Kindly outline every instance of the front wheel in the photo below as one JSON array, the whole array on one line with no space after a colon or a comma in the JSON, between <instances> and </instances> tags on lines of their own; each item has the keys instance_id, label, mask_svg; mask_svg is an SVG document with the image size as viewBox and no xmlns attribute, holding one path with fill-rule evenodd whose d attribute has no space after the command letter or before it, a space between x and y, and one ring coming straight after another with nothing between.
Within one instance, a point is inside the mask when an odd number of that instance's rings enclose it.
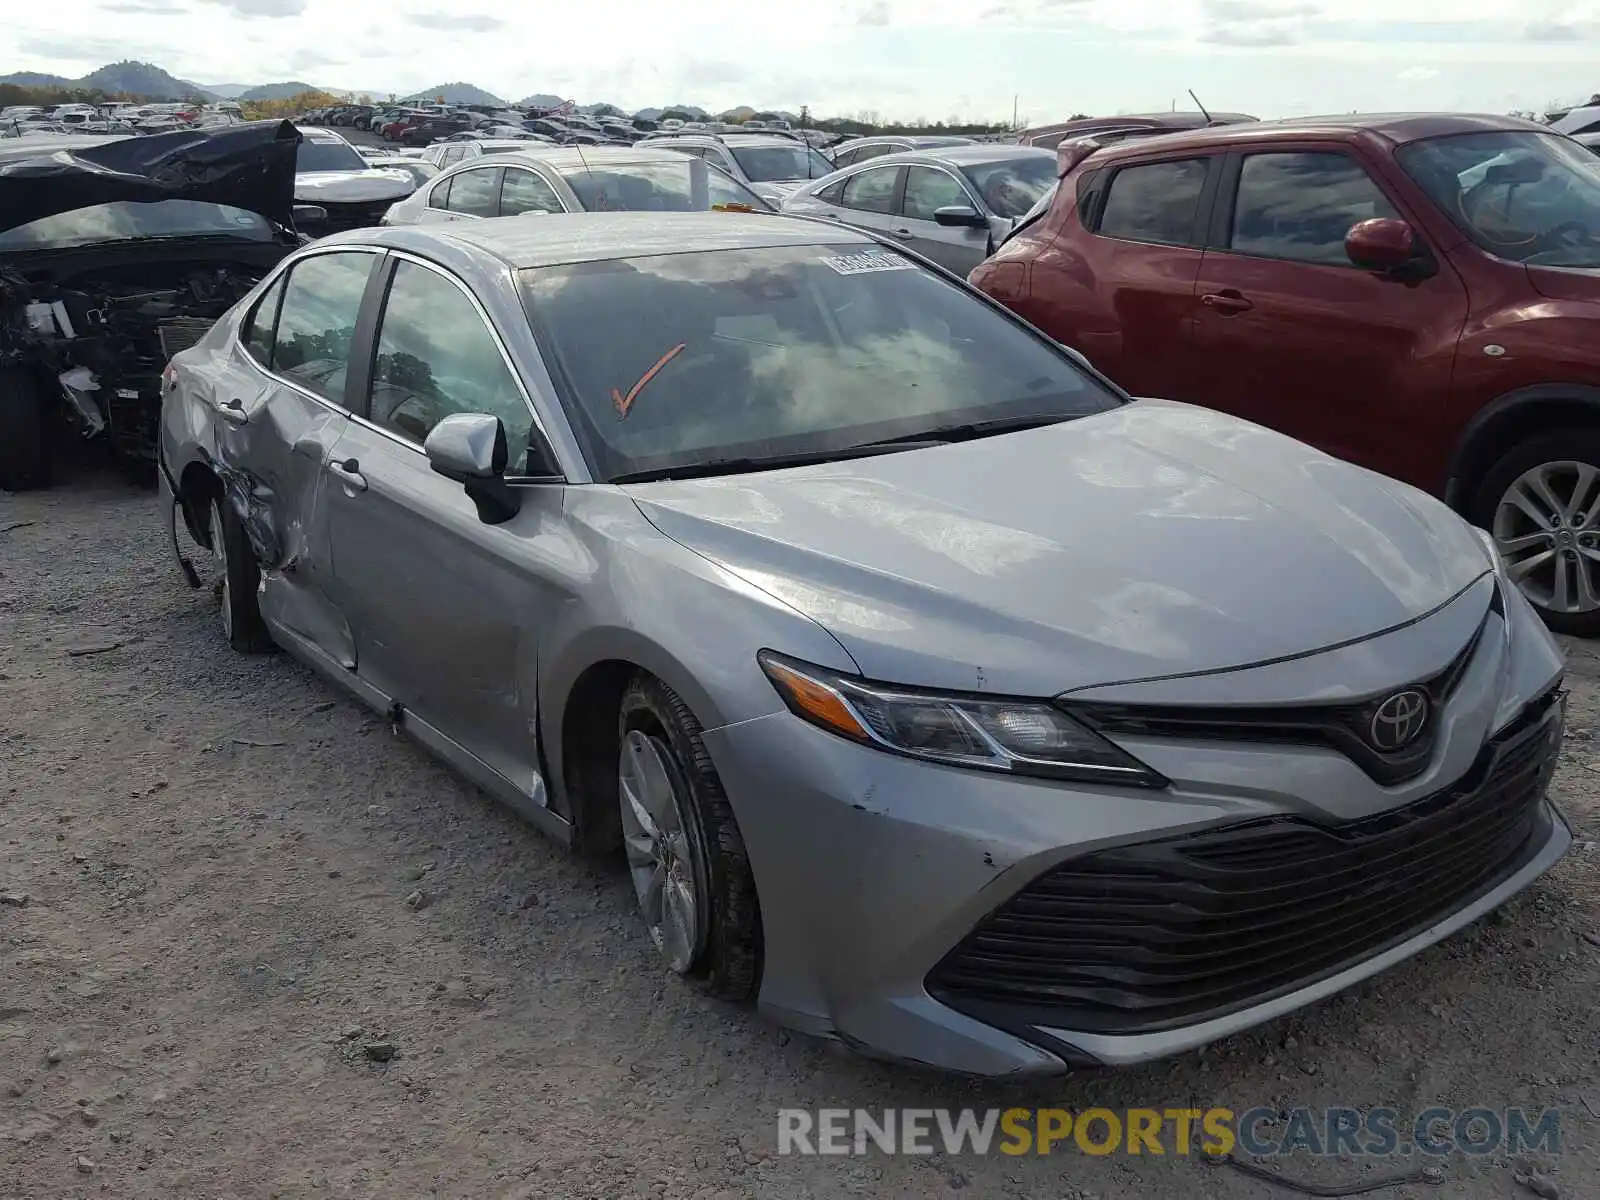
<instances>
[{"instance_id":1,"label":"front wheel","mask_svg":"<svg viewBox=\"0 0 1600 1200\"><path fill-rule=\"evenodd\" d=\"M620 706L618 781L620 816L629 870L649 935L669 968L714 995L729 1000L749 1000L759 984L762 948L761 925L754 880L744 843L722 785L702 741L700 724L680 697L655 678L641 675L626 689Z\"/></svg>"},{"instance_id":2,"label":"front wheel","mask_svg":"<svg viewBox=\"0 0 1600 1200\"><path fill-rule=\"evenodd\" d=\"M1600 636L1600 431L1569 430L1540 435L1517 444L1497 461L1483 479L1469 515L1492 535L1510 576L1553 631L1587 637Z\"/></svg>"}]
</instances>

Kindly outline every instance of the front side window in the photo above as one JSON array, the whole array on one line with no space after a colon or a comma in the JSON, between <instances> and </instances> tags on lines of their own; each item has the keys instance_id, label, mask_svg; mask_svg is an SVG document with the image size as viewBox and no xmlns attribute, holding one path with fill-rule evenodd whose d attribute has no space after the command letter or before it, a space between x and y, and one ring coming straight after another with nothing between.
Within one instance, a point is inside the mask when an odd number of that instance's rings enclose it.
<instances>
[{"instance_id":1,"label":"front side window","mask_svg":"<svg viewBox=\"0 0 1600 1200\"><path fill-rule=\"evenodd\" d=\"M1600 267L1600 167L1587 149L1565 137L1534 132L1506 131L1450 135L1425 139L1403 146L1396 155L1401 165L1434 201L1479 247L1500 258L1533 266L1580 268Z\"/></svg>"},{"instance_id":2,"label":"front side window","mask_svg":"<svg viewBox=\"0 0 1600 1200\"><path fill-rule=\"evenodd\" d=\"M491 217L496 215L498 200L498 187L500 172L497 168L466 169L452 177L448 206L450 211L477 217Z\"/></svg>"},{"instance_id":3,"label":"front side window","mask_svg":"<svg viewBox=\"0 0 1600 1200\"><path fill-rule=\"evenodd\" d=\"M1052 344L900 253L868 243L683 253L533 269L521 272L530 320L569 417L583 439L597 477L612 481L654 472L720 473L795 454L827 457L882 439L977 435L959 431L974 422L1058 421L1108 409L1120 403Z\"/></svg>"},{"instance_id":4,"label":"front side window","mask_svg":"<svg viewBox=\"0 0 1600 1200\"><path fill-rule=\"evenodd\" d=\"M1359 163L1339 153L1267 153L1247 156L1242 162L1229 247L1236 253L1328 265L1351 266L1344 242L1351 227L1369 219L1399 216Z\"/></svg>"},{"instance_id":5,"label":"front side window","mask_svg":"<svg viewBox=\"0 0 1600 1200\"><path fill-rule=\"evenodd\" d=\"M533 417L499 348L476 307L451 280L433 270L408 261L397 263L379 327L369 408L369 420L419 445L444 416L463 413L496 415L505 427L510 457L506 474L523 474Z\"/></svg>"},{"instance_id":6,"label":"front side window","mask_svg":"<svg viewBox=\"0 0 1600 1200\"><path fill-rule=\"evenodd\" d=\"M1009 220L1024 216L1058 180L1056 159L1052 154L1041 152L999 162L966 166L964 173L983 197L988 208L995 215Z\"/></svg>"},{"instance_id":7,"label":"front side window","mask_svg":"<svg viewBox=\"0 0 1600 1200\"><path fill-rule=\"evenodd\" d=\"M846 179L842 195L842 203L844 207L862 211L889 214L894 211L896 190L901 168L893 166L886 166L863 171Z\"/></svg>"},{"instance_id":8,"label":"front side window","mask_svg":"<svg viewBox=\"0 0 1600 1200\"><path fill-rule=\"evenodd\" d=\"M1194 159L1132 166L1117 171L1111 182L1098 230L1104 236L1159 244L1199 246L1196 228L1199 206L1208 171L1208 159Z\"/></svg>"},{"instance_id":9,"label":"front side window","mask_svg":"<svg viewBox=\"0 0 1600 1200\"><path fill-rule=\"evenodd\" d=\"M271 224L259 214L223 205L187 200L165 200L154 202L111 202L55 214L0 232L0 251L23 251L122 242L148 238L175 238L182 237L227 238L270 243L277 236Z\"/></svg>"},{"instance_id":10,"label":"front side window","mask_svg":"<svg viewBox=\"0 0 1600 1200\"><path fill-rule=\"evenodd\" d=\"M368 276L378 256L355 252L318 254L300 261L290 269L277 324L271 363L273 370L334 403L346 405L345 386L350 350Z\"/></svg>"},{"instance_id":11,"label":"front side window","mask_svg":"<svg viewBox=\"0 0 1600 1200\"><path fill-rule=\"evenodd\" d=\"M549 184L535 172L514 168L508 168L503 179L499 211L501 216L512 216L530 212L559 213L564 211L564 207Z\"/></svg>"},{"instance_id":12,"label":"front side window","mask_svg":"<svg viewBox=\"0 0 1600 1200\"><path fill-rule=\"evenodd\" d=\"M947 171L921 166L910 166L908 170L902 212L907 218L932 222L937 209L954 206L971 207L972 202L963 186Z\"/></svg>"},{"instance_id":13,"label":"front side window","mask_svg":"<svg viewBox=\"0 0 1600 1200\"><path fill-rule=\"evenodd\" d=\"M702 160L686 155L674 155L671 161L595 165L593 169L581 164L561 169L560 174L586 211L703 211L729 206L746 207L765 212L772 207L735 179Z\"/></svg>"}]
</instances>

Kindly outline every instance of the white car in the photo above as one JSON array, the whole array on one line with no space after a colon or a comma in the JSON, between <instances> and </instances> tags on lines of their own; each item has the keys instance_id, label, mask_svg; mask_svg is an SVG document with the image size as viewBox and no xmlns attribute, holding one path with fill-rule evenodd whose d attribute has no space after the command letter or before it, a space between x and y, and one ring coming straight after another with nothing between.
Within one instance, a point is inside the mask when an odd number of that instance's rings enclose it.
<instances>
[{"instance_id":1,"label":"white car","mask_svg":"<svg viewBox=\"0 0 1600 1200\"><path fill-rule=\"evenodd\" d=\"M327 211L327 219L313 230L318 235L378 224L388 208L414 191L418 184L409 172L374 167L341 135L325 128L298 126L302 138L296 157L295 202L319 207Z\"/></svg>"}]
</instances>

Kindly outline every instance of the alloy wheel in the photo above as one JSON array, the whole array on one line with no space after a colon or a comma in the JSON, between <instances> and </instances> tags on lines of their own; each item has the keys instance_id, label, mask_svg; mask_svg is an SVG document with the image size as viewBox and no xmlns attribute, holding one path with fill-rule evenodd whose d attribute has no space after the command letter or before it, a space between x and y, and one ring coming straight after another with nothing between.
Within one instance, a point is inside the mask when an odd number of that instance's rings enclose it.
<instances>
[{"instance_id":1,"label":"alloy wheel","mask_svg":"<svg viewBox=\"0 0 1600 1200\"><path fill-rule=\"evenodd\" d=\"M705 941L705 915L700 880L704 878L692 837L685 828L678 785L665 757L671 753L662 741L640 730L631 730L624 736L619 763L619 794L622 826L629 868L640 907L653 941L673 971L683 975L691 968Z\"/></svg>"},{"instance_id":2,"label":"alloy wheel","mask_svg":"<svg viewBox=\"0 0 1600 1200\"><path fill-rule=\"evenodd\" d=\"M1581 614L1600 611L1600 468L1582 461L1552 461L1530 468L1511 482L1496 507L1491 531L1509 576L1535 606L1554 613Z\"/></svg>"}]
</instances>

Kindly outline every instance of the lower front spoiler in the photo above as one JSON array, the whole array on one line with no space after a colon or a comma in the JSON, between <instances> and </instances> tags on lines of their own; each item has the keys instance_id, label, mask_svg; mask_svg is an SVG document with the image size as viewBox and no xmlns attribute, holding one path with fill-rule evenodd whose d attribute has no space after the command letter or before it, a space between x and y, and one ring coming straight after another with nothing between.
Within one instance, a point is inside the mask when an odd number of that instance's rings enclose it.
<instances>
[{"instance_id":1,"label":"lower front spoiler","mask_svg":"<svg viewBox=\"0 0 1600 1200\"><path fill-rule=\"evenodd\" d=\"M1517 871L1471 903L1416 933L1410 938L1333 975L1260 1004L1193 1025L1144 1034L1104 1034L1038 1026L1034 1027L1044 1047L1051 1043L1105 1066L1129 1066L1188 1051L1275 1019L1329 997L1379 973L1424 950L1502 906L1553 867L1566 854L1574 838L1559 809L1547 798L1541 805L1549 826L1544 843Z\"/></svg>"}]
</instances>

